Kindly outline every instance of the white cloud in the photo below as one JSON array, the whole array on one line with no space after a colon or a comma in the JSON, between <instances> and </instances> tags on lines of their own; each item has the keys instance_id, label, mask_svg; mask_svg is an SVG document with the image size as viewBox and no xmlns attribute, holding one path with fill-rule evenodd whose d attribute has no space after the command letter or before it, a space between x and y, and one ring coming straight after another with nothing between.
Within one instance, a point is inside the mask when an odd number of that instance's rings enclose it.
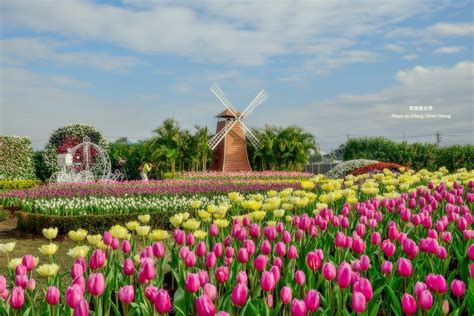
<instances>
[{"instance_id":1,"label":"white cloud","mask_svg":"<svg viewBox=\"0 0 474 316\"><path fill-rule=\"evenodd\" d=\"M398 52L403 52L405 51L404 47L400 46L402 45L392 44L387 44L383 46L385 47L384 48L391 51Z\"/></svg>"},{"instance_id":2,"label":"white cloud","mask_svg":"<svg viewBox=\"0 0 474 316\"><path fill-rule=\"evenodd\" d=\"M228 62L246 65L259 65L274 57L292 53L302 55L307 55L333 64L333 60L322 58L332 53L341 55L349 46L351 51L359 51L367 49L359 46L360 38L370 35L379 34L392 25L426 10L431 4L413 0L383 2L372 0L339 3L331 2L300 1L292 3L281 1L274 2L270 7L266 1L240 1L236 2L202 1L190 5L187 1L165 1L129 0L121 7L84 1L64 0L60 2L49 0L38 2L11 1L2 3L4 24L10 26L33 30L40 33L51 32L85 40L104 41L137 51L148 53L167 53L176 54L204 62ZM324 68L333 68L332 64ZM356 63L361 58L355 58Z\"/></svg>"},{"instance_id":3,"label":"white cloud","mask_svg":"<svg viewBox=\"0 0 474 316\"><path fill-rule=\"evenodd\" d=\"M452 54L460 52L464 49L464 47L454 46L444 46L446 47L441 47L437 48L434 52L438 54Z\"/></svg>"},{"instance_id":4,"label":"white cloud","mask_svg":"<svg viewBox=\"0 0 474 316\"><path fill-rule=\"evenodd\" d=\"M21 37L19 38L14 38L0 39L0 45L2 48L0 55L2 64L13 65L19 65L37 61L51 61L56 64L62 66L86 66L109 71L126 71L133 67L142 63L138 58L130 56L117 56L104 53L83 51L73 52L67 52L61 51L68 47L68 43L55 40L42 39L42 38Z\"/></svg>"},{"instance_id":5,"label":"white cloud","mask_svg":"<svg viewBox=\"0 0 474 316\"><path fill-rule=\"evenodd\" d=\"M474 35L474 23L437 23L437 24L430 26L427 31L434 34L442 36L470 36Z\"/></svg>"},{"instance_id":6,"label":"white cloud","mask_svg":"<svg viewBox=\"0 0 474 316\"><path fill-rule=\"evenodd\" d=\"M403 56L400 58L403 60L411 61L414 60L418 58L418 55L416 54L408 54Z\"/></svg>"},{"instance_id":7,"label":"white cloud","mask_svg":"<svg viewBox=\"0 0 474 316\"><path fill-rule=\"evenodd\" d=\"M418 66L398 72L395 76L396 84L377 92L368 94L342 95L323 101L302 106L292 105L282 109L278 109L278 117L271 114L276 110L272 107L264 107L252 117L252 122L266 122L270 120L277 125L297 124L305 127L321 139L323 149L328 150L345 141L347 135L389 136L398 140L402 140L404 134L408 136L433 134L439 129L442 134L452 130L463 131L456 137L444 137L442 144L463 143L473 143L474 135L474 129L472 124L474 112L472 105L472 87L474 83L474 62L466 61L447 67L428 67ZM403 120L391 118L391 114L410 114L409 106L433 106L433 114L451 114L451 119L427 119L423 120L413 119ZM432 136L407 138L411 141L434 142L436 137ZM326 138L332 134L339 137Z\"/></svg>"}]
</instances>

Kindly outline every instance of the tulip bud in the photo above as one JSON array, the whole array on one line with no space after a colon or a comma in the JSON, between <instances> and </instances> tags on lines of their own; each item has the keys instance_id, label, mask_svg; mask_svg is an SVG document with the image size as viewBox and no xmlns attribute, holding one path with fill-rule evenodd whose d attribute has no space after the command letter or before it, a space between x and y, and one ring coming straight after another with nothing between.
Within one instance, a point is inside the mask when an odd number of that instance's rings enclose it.
<instances>
[{"instance_id":1,"label":"tulip bud","mask_svg":"<svg viewBox=\"0 0 474 316\"><path fill-rule=\"evenodd\" d=\"M292 291L291 287L286 286L282 288L280 292L280 300L281 300L283 304L287 304L291 302L292 298Z\"/></svg>"},{"instance_id":2,"label":"tulip bud","mask_svg":"<svg viewBox=\"0 0 474 316\"><path fill-rule=\"evenodd\" d=\"M291 306L291 315L294 316L306 316L307 314L307 310L305 302L303 300L293 299Z\"/></svg>"},{"instance_id":3,"label":"tulip bud","mask_svg":"<svg viewBox=\"0 0 474 316\"><path fill-rule=\"evenodd\" d=\"M398 263L397 271L399 275L403 277L407 277L411 275L412 273L412 265L410 260L403 258L399 258Z\"/></svg>"},{"instance_id":4,"label":"tulip bud","mask_svg":"<svg viewBox=\"0 0 474 316\"><path fill-rule=\"evenodd\" d=\"M361 313L365 311L366 307L366 300L365 296L361 293L356 291L354 291L352 295L352 309L357 313Z\"/></svg>"},{"instance_id":5,"label":"tulip bud","mask_svg":"<svg viewBox=\"0 0 474 316\"><path fill-rule=\"evenodd\" d=\"M350 285L352 272L351 267L348 263L344 261L339 267L339 271L337 277L337 283L340 288L346 288Z\"/></svg>"},{"instance_id":6,"label":"tulip bud","mask_svg":"<svg viewBox=\"0 0 474 316\"><path fill-rule=\"evenodd\" d=\"M163 289L159 289L156 294L154 299L154 303L155 309L159 312L157 313L164 314L169 313L171 310L171 299L167 290Z\"/></svg>"},{"instance_id":7,"label":"tulip bud","mask_svg":"<svg viewBox=\"0 0 474 316\"><path fill-rule=\"evenodd\" d=\"M16 286L12 289L9 302L12 308L17 310L21 309L21 308L24 304L25 299L24 298L24 291L22 287Z\"/></svg>"},{"instance_id":8,"label":"tulip bud","mask_svg":"<svg viewBox=\"0 0 474 316\"><path fill-rule=\"evenodd\" d=\"M93 273L89 275L87 286L89 293L94 296L99 296L103 294L105 290L105 286L104 277L102 273Z\"/></svg>"},{"instance_id":9,"label":"tulip bud","mask_svg":"<svg viewBox=\"0 0 474 316\"><path fill-rule=\"evenodd\" d=\"M65 294L66 298L66 302L70 307L74 309L78 303L83 297L81 290L79 285L73 285L69 287L68 287Z\"/></svg>"},{"instance_id":10,"label":"tulip bud","mask_svg":"<svg viewBox=\"0 0 474 316\"><path fill-rule=\"evenodd\" d=\"M260 282L262 290L268 292L272 291L275 287L275 278L273 274L269 271L265 271L262 273L261 282Z\"/></svg>"},{"instance_id":11,"label":"tulip bud","mask_svg":"<svg viewBox=\"0 0 474 316\"><path fill-rule=\"evenodd\" d=\"M423 310L429 310L432 306L433 302L433 298L431 292L427 290L423 290L420 294L419 298L419 302L420 306Z\"/></svg>"},{"instance_id":12,"label":"tulip bud","mask_svg":"<svg viewBox=\"0 0 474 316\"><path fill-rule=\"evenodd\" d=\"M442 304L441 310L442 310L443 315L448 315L449 313L450 308L449 303L450 302L446 299L445 299Z\"/></svg>"},{"instance_id":13,"label":"tulip bud","mask_svg":"<svg viewBox=\"0 0 474 316\"><path fill-rule=\"evenodd\" d=\"M295 282L299 285L304 285L305 281L305 275L304 271L300 270L299 270L295 272Z\"/></svg>"},{"instance_id":14,"label":"tulip bud","mask_svg":"<svg viewBox=\"0 0 474 316\"><path fill-rule=\"evenodd\" d=\"M55 305L59 303L60 293L57 287L53 286L49 286L46 293L46 302L50 305Z\"/></svg>"},{"instance_id":15,"label":"tulip bud","mask_svg":"<svg viewBox=\"0 0 474 316\"><path fill-rule=\"evenodd\" d=\"M120 288L118 293L118 297L121 302L125 304L129 304L134 301L135 297L134 288L132 285L127 285Z\"/></svg>"},{"instance_id":16,"label":"tulip bud","mask_svg":"<svg viewBox=\"0 0 474 316\"><path fill-rule=\"evenodd\" d=\"M74 307L74 311L73 316L85 316L89 315L89 307L88 302L84 299L80 299L75 308Z\"/></svg>"},{"instance_id":17,"label":"tulip bud","mask_svg":"<svg viewBox=\"0 0 474 316\"><path fill-rule=\"evenodd\" d=\"M331 281L335 279L337 274L336 268L334 264L330 262L326 262L323 266L322 270L323 274L323 276L326 280Z\"/></svg>"},{"instance_id":18,"label":"tulip bud","mask_svg":"<svg viewBox=\"0 0 474 316\"><path fill-rule=\"evenodd\" d=\"M312 289L310 289L306 294L304 300L307 310L314 313L315 312L316 312L320 305L319 294L316 290Z\"/></svg>"},{"instance_id":19,"label":"tulip bud","mask_svg":"<svg viewBox=\"0 0 474 316\"><path fill-rule=\"evenodd\" d=\"M132 259L130 258L126 258L123 264L123 274L128 276L133 274L135 270L134 263Z\"/></svg>"},{"instance_id":20,"label":"tulip bud","mask_svg":"<svg viewBox=\"0 0 474 316\"><path fill-rule=\"evenodd\" d=\"M185 283L185 288L188 292L192 293L196 293L199 289L201 285L200 282L200 280L198 274L192 273L188 273Z\"/></svg>"},{"instance_id":21,"label":"tulip bud","mask_svg":"<svg viewBox=\"0 0 474 316\"><path fill-rule=\"evenodd\" d=\"M263 271L265 268L268 262L268 257L264 255L260 255L256 257L254 261L254 267L259 271Z\"/></svg>"},{"instance_id":22,"label":"tulip bud","mask_svg":"<svg viewBox=\"0 0 474 316\"><path fill-rule=\"evenodd\" d=\"M216 311L216 308L210 298L206 295L201 295L195 300L197 315L200 316L211 316L215 315Z\"/></svg>"},{"instance_id":23,"label":"tulip bud","mask_svg":"<svg viewBox=\"0 0 474 316\"><path fill-rule=\"evenodd\" d=\"M464 295L465 291L465 284L462 280L454 279L451 284L451 291L453 295L457 297L462 296Z\"/></svg>"},{"instance_id":24,"label":"tulip bud","mask_svg":"<svg viewBox=\"0 0 474 316\"><path fill-rule=\"evenodd\" d=\"M204 241L199 241L196 248L196 255L199 257L203 257L206 253L207 249L206 244Z\"/></svg>"},{"instance_id":25,"label":"tulip bud","mask_svg":"<svg viewBox=\"0 0 474 316\"><path fill-rule=\"evenodd\" d=\"M417 311L417 303L414 297L411 295L407 293L405 293L402 298L401 303L403 312L406 314L411 315L416 313Z\"/></svg>"},{"instance_id":26,"label":"tulip bud","mask_svg":"<svg viewBox=\"0 0 474 316\"><path fill-rule=\"evenodd\" d=\"M242 284L243 283L238 283L234 288L232 291L231 295L231 299L234 305L241 306L245 305L247 301L248 290L246 285Z\"/></svg>"},{"instance_id":27,"label":"tulip bud","mask_svg":"<svg viewBox=\"0 0 474 316\"><path fill-rule=\"evenodd\" d=\"M204 294L207 295L213 302L217 297L217 290L216 286L210 283L208 283L204 285L203 290Z\"/></svg>"}]
</instances>

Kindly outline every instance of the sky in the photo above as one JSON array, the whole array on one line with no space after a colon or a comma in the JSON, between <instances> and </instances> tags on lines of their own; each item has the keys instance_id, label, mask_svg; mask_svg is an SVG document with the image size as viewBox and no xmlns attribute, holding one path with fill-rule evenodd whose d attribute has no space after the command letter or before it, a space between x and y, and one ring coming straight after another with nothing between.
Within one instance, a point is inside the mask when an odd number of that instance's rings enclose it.
<instances>
[{"instance_id":1,"label":"sky","mask_svg":"<svg viewBox=\"0 0 474 316\"><path fill-rule=\"evenodd\" d=\"M242 111L262 88L270 97L243 120L250 127L297 125L314 134L322 151L334 150L349 137L384 136L399 141L435 143L437 131L441 136L441 145L474 143L474 109L473 1L363 1L286 1L280 0L240 1L124 0L120 1L64 0L5 0L0 2L0 134L30 136L35 149L42 149L54 129L73 123L93 124L110 142L122 136L134 141L151 137L153 131L165 118L174 117L185 128L207 125L213 131L216 124L215 115L225 108L208 89L216 81L236 108Z\"/></svg>"}]
</instances>

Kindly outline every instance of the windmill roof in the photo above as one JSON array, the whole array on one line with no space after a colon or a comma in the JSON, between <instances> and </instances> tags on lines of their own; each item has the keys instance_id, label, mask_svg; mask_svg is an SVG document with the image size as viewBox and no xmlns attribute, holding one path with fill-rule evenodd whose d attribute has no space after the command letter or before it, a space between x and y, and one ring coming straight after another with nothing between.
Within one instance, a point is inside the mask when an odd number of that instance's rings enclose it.
<instances>
[{"instance_id":1,"label":"windmill roof","mask_svg":"<svg viewBox=\"0 0 474 316\"><path fill-rule=\"evenodd\" d=\"M225 110L219 113L216 117L232 117L233 119L234 115L229 109L225 109ZM235 114L238 116L239 116L242 114L239 112L237 110Z\"/></svg>"}]
</instances>

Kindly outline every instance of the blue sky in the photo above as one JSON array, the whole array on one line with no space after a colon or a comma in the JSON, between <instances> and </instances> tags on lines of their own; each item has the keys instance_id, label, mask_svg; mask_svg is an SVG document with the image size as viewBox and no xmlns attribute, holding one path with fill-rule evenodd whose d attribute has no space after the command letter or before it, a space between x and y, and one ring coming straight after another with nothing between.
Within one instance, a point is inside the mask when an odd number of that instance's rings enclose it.
<instances>
[{"instance_id":1,"label":"blue sky","mask_svg":"<svg viewBox=\"0 0 474 316\"><path fill-rule=\"evenodd\" d=\"M473 133L473 39L474 33L472 1L280 1L198 1L194 2L150 0L94 1L77 0L49 1L1 1L1 32L0 133L31 137L35 148L41 148L54 128L77 122L94 125L111 141L123 135L133 140L151 137L151 131L167 117L174 116L184 127L191 128L196 124L215 128L214 115L224 108L208 89L215 80L238 109L243 109L262 88L271 96L246 119L249 126L261 127L266 124L284 126L296 124L315 134L323 152L336 148L349 136L386 136L398 140L434 142L436 130L442 132L442 145L472 143ZM394 118L400 114L442 114L441 118ZM431 111L418 113L409 109L414 106L433 106Z\"/></svg>"}]
</instances>

